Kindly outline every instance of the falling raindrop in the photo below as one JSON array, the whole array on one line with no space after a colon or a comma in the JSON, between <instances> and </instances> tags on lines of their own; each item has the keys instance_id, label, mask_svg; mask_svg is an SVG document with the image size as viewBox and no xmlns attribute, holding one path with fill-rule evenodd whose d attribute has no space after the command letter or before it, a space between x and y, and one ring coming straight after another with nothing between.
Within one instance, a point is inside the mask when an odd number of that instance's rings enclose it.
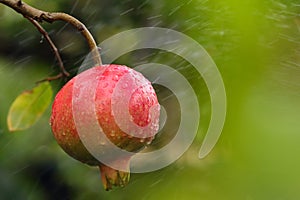
<instances>
[{"instance_id":1,"label":"falling raindrop","mask_svg":"<svg viewBox=\"0 0 300 200\"><path fill-rule=\"evenodd\" d=\"M42 34L40 41L40 43L43 43L44 39L44 36Z\"/></svg>"}]
</instances>

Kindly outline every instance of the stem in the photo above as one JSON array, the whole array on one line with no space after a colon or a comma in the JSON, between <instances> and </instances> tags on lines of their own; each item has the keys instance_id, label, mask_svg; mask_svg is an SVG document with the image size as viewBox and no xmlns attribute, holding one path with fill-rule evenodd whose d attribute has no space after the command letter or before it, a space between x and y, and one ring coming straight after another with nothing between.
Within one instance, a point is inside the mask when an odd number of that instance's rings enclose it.
<instances>
[{"instance_id":1,"label":"stem","mask_svg":"<svg viewBox=\"0 0 300 200\"><path fill-rule=\"evenodd\" d=\"M97 46L95 41L91 34L88 30L84 24L74 17L65 13L57 12L46 12L35 8L27 4L20 0L0 0L0 4L1 3L10 7L27 18L31 18L37 22L41 22L45 21L49 23L51 23L55 21L64 21L70 24L80 32L86 40L93 55L93 59L94 59L96 65L101 65L102 63L100 55L97 49Z\"/></svg>"},{"instance_id":2,"label":"stem","mask_svg":"<svg viewBox=\"0 0 300 200\"><path fill-rule=\"evenodd\" d=\"M71 75L66 71L64 67L63 62L59 53L58 50L48 34L42 26L35 20L29 17L26 17L38 30L46 39L51 47L56 57L60 68L63 76L67 77Z\"/></svg>"}]
</instances>

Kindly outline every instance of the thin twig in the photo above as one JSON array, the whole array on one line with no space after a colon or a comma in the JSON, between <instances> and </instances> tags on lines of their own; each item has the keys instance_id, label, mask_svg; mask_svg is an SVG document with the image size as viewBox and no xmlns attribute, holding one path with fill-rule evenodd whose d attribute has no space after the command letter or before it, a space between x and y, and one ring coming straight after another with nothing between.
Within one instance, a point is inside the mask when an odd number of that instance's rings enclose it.
<instances>
[{"instance_id":1,"label":"thin twig","mask_svg":"<svg viewBox=\"0 0 300 200\"><path fill-rule=\"evenodd\" d=\"M102 63L100 55L100 53L98 52L96 43L90 32L88 30L84 24L74 17L65 13L57 12L46 12L35 8L27 4L20 0L0 0L0 4L1 3L10 7L27 18L28 17L38 22L42 22L45 21L51 23L58 20L67 22L77 29L83 36L86 39L94 59L96 65L101 65Z\"/></svg>"},{"instance_id":2,"label":"thin twig","mask_svg":"<svg viewBox=\"0 0 300 200\"><path fill-rule=\"evenodd\" d=\"M57 60L62 73L65 77L69 77L70 75L65 69L63 63L63 62L57 48L51 39L49 35L41 25L35 20L29 17L25 16L38 30L44 37L48 42L54 53Z\"/></svg>"},{"instance_id":3,"label":"thin twig","mask_svg":"<svg viewBox=\"0 0 300 200\"><path fill-rule=\"evenodd\" d=\"M64 75L65 74L61 73L55 76L45 78L36 82L37 83L39 83L47 81L51 81L59 79L63 77Z\"/></svg>"}]
</instances>

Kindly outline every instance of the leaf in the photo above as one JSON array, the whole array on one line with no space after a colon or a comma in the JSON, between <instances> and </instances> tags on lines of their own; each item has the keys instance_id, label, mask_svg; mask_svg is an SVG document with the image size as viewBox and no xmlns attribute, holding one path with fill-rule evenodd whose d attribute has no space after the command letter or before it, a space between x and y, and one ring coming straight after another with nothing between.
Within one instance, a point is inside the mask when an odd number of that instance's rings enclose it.
<instances>
[{"instance_id":1,"label":"leaf","mask_svg":"<svg viewBox=\"0 0 300 200\"><path fill-rule=\"evenodd\" d=\"M9 131L15 131L28 129L30 127L38 120L45 111L51 102L52 98L52 90L51 86L49 82L44 82L39 84L30 91L25 91L17 97L10 107L8 115L7 120Z\"/></svg>"}]
</instances>

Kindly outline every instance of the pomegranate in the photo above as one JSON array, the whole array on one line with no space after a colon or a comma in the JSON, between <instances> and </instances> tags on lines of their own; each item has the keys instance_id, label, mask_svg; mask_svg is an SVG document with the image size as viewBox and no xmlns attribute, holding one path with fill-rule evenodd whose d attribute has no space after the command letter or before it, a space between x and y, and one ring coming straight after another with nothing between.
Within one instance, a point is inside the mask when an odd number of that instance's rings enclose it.
<instances>
[{"instance_id":1,"label":"pomegranate","mask_svg":"<svg viewBox=\"0 0 300 200\"><path fill-rule=\"evenodd\" d=\"M92 166L99 166L104 187L106 190L110 190L114 186L123 186L128 183L130 174L129 169L129 163L132 154L139 151L149 144L150 144L158 130L159 116L160 109L156 94L151 84L143 75L136 71L123 65L116 65L112 64L94 67L79 74L73 78L59 91L54 100L50 122L53 134L56 140L65 152L74 158L82 162ZM121 154L117 155L113 153L111 143L115 147L127 152L131 152L130 156ZM91 142L98 142L88 148L87 143L82 140L87 137ZM95 156L90 150L94 152L99 152L100 158ZM92 125L91 121L97 122ZM103 157L106 162L102 162ZM105 138L110 142L104 141ZM102 133L105 137L101 136Z\"/></svg>"}]
</instances>

